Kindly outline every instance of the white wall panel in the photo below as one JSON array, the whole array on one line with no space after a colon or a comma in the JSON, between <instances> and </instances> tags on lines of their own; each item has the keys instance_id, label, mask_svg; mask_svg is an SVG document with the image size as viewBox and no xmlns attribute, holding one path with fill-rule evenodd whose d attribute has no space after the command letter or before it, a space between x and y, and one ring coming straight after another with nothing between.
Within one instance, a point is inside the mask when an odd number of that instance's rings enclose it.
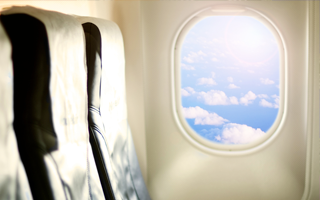
<instances>
[{"instance_id":1,"label":"white wall panel","mask_svg":"<svg viewBox=\"0 0 320 200\"><path fill-rule=\"evenodd\" d=\"M148 175L150 193L155 200L198 199L212 199L227 200L238 199L251 200L301 199L304 191L306 160L307 108L307 89L308 85L307 76L307 3L302 1L234 2L215 2L211 1L187 2L176 1L172 2L158 2L142 1L141 6L143 23L144 65L145 72L146 120ZM225 157L205 153L189 143L180 132L173 115L171 89L172 47L175 35L182 23L190 16L199 10L217 4L235 4L246 5L260 11L272 20L282 33L287 47L288 57L288 99L286 104L288 109L285 122L278 137L265 148L249 155Z\"/></svg>"},{"instance_id":2,"label":"white wall panel","mask_svg":"<svg viewBox=\"0 0 320 200\"><path fill-rule=\"evenodd\" d=\"M224 200L242 199L247 200L289 200L302 199L303 193L308 200L319 199L319 132L319 125L313 121L319 117L319 112L310 113L315 103L309 98L319 99L318 89L310 87L310 74L315 73L315 80L319 69L310 72L310 62L316 58L310 58L310 45L308 41L310 37L308 22L308 1L233 1L229 2L215 1L0 1L0 8L12 5L30 5L46 9L77 15L98 17L115 21L122 31L124 39L126 62L126 77L128 112L128 117L131 127L141 169L153 200L209 200L213 199ZM171 54L175 36L182 23L194 13L202 9L217 4L231 4L246 5L261 12L271 19L280 30L284 38L288 54L288 83L287 110L285 122L281 132L273 142L261 150L248 155L225 157L207 153L197 148L187 141L176 124L173 113L171 92L172 88L171 76L173 55ZM306 145L315 147L312 151ZM316 129L317 135L312 135Z\"/></svg>"}]
</instances>

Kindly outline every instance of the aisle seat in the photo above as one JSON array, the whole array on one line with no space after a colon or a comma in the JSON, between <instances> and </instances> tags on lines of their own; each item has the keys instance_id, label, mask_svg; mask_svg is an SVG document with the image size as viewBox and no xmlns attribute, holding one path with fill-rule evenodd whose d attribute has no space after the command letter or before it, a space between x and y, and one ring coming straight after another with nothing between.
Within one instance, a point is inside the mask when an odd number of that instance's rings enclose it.
<instances>
[{"instance_id":1,"label":"aisle seat","mask_svg":"<svg viewBox=\"0 0 320 200\"><path fill-rule=\"evenodd\" d=\"M118 26L113 22L101 19L86 17L76 17L82 24L86 38L86 45L88 76L88 101L89 112L88 116L89 122L90 141L93 147L96 162L105 194L110 194L109 199L147 200L151 200L142 176L134 146L134 145L127 118L126 96L125 85L125 64L123 40L121 32Z\"/></svg>"},{"instance_id":2,"label":"aisle seat","mask_svg":"<svg viewBox=\"0 0 320 200\"><path fill-rule=\"evenodd\" d=\"M31 200L32 198L31 192L25 171L19 155L17 143L13 127L13 72L11 56L12 48L8 37L1 23L0 24L0 199L11 200Z\"/></svg>"},{"instance_id":3,"label":"aisle seat","mask_svg":"<svg viewBox=\"0 0 320 200\"><path fill-rule=\"evenodd\" d=\"M14 128L22 161L25 167L32 193L34 199L45 200L57 200L70 199L74 200L105 199L100 183L89 140L87 116L87 102L85 52L84 34L80 23L72 16L56 12L48 11L27 6L25 7L14 7L2 13L1 20L11 41L13 51L12 55L14 70Z\"/></svg>"}]
</instances>

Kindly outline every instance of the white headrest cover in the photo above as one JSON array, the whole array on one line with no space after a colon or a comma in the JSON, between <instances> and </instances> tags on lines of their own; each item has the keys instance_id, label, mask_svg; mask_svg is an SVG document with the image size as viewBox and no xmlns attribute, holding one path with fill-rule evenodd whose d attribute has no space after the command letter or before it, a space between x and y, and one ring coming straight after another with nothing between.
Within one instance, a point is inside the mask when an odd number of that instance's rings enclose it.
<instances>
[{"instance_id":1,"label":"white headrest cover","mask_svg":"<svg viewBox=\"0 0 320 200\"><path fill-rule=\"evenodd\" d=\"M11 57L11 47L9 39L0 22L0 164L1 168L0 173L0 199L32 199L32 197L25 172L21 161L19 156L17 144L15 134L13 130L13 71Z\"/></svg>"},{"instance_id":2,"label":"white headrest cover","mask_svg":"<svg viewBox=\"0 0 320 200\"><path fill-rule=\"evenodd\" d=\"M90 22L95 24L99 29L101 36L101 53L102 67L101 90L100 112L104 123L106 141L107 141L109 152L111 155L113 152L116 139L119 135L124 134L123 138L126 138L127 130L127 109L126 102L125 79L125 67L124 48L122 34L117 24L111 21L93 18L81 17L77 19L83 23Z\"/></svg>"},{"instance_id":3,"label":"white headrest cover","mask_svg":"<svg viewBox=\"0 0 320 200\"><path fill-rule=\"evenodd\" d=\"M89 138L87 116L87 101L85 55L85 40L83 30L80 22L71 16L56 12L43 10L28 6L26 7L14 7L3 12L2 15L17 14L26 14L35 18L42 22L46 29L49 45L50 67L49 94L50 92L53 128L58 140L58 150L51 152L51 156L46 156L45 159L47 163L49 177L57 181L61 178L66 191L70 192L70 195L75 199L89 199L88 178L88 170L87 163ZM52 187L59 187L59 184L52 184ZM54 195L59 193L54 191ZM54 161L50 161L53 157Z\"/></svg>"},{"instance_id":4,"label":"white headrest cover","mask_svg":"<svg viewBox=\"0 0 320 200\"><path fill-rule=\"evenodd\" d=\"M30 15L41 21L45 25L48 36L49 47L50 51L50 93L52 104L52 113L54 129L60 145L67 142L88 141L87 118L87 109L83 109L87 107L85 52L84 37L82 27L81 25L74 17L60 13L37 9L33 7L28 6L26 7L14 7L2 13L5 15L21 13Z\"/></svg>"}]
</instances>

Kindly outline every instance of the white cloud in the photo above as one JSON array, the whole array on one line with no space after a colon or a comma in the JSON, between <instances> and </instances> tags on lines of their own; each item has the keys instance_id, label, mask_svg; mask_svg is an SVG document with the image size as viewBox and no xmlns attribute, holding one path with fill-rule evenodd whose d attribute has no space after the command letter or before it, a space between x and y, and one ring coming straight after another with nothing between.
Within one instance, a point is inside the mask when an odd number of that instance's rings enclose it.
<instances>
[{"instance_id":1,"label":"white cloud","mask_svg":"<svg viewBox=\"0 0 320 200\"><path fill-rule=\"evenodd\" d=\"M219 141L221 141L221 136L219 135L214 137L216 138L215 139Z\"/></svg>"},{"instance_id":2,"label":"white cloud","mask_svg":"<svg viewBox=\"0 0 320 200\"><path fill-rule=\"evenodd\" d=\"M212 61L217 62L219 60L216 58L212 58Z\"/></svg>"},{"instance_id":3,"label":"white cloud","mask_svg":"<svg viewBox=\"0 0 320 200\"><path fill-rule=\"evenodd\" d=\"M252 70L246 70L250 73L256 73Z\"/></svg>"},{"instance_id":4,"label":"white cloud","mask_svg":"<svg viewBox=\"0 0 320 200\"><path fill-rule=\"evenodd\" d=\"M198 55L203 56L207 56L207 54L203 53L205 52L200 51L199 50Z\"/></svg>"},{"instance_id":5,"label":"white cloud","mask_svg":"<svg viewBox=\"0 0 320 200\"><path fill-rule=\"evenodd\" d=\"M182 65L180 65L182 69L187 70L195 70L195 68L193 66L187 65L183 63L180 64Z\"/></svg>"},{"instance_id":6,"label":"white cloud","mask_svg":"<svg viewBox=\"0 0 320 200\"><path fill-rule=\"evenodd\" d=\"M212 78L215 78L215 72L211 72Z\"/></svg>"},{"instance_id":7,"label":"white cloud","mask_svg":"<svg viewBox=\"0 0 320 200\"><path fill-rule=\"evenodd\" d=\"M240 98L240 103L245 105L247 106L249 104L253 103L253 102L256 98L257 96L251 91L249 91L245 96Z\"/></svg>"},{"instance_id":8,"label":"white cloud","mask_svg":"<svg viewBox=\"0 0 320 200\"><path fill-rule=\"evenodd\" d=\"M236 89L241 87L234 85L236 84L229 84L228 88L231 89Z\"/></svg>"},{"instance_id":9,"label":"white cloud","mask_svg":"<svg viewBox=\"0 0 320 200\"><path fill-rule=\"evenodd\" d=\"M190 93L184 89L181 88L181 96L190 96Z\"/></svg>"},{"instance_id":10,"label":"white cloud","mask_svg":"<svg viewBox=\"0 0 320 200\"><path fill-rule=\"evenodd\" d=\"M261 83L267 85L275 84L273 83L275 82L267 78L260 78Z\"/></svg>"},{"instance_id":11,"label":"white cloud","mask_svg":"<svg viewBox=\"0 0 320 200\"><path fill-rule=\"evenodd\" d=\"M186 56L182 59L185 61L189 63L193 63L199 61L199 60L203 60L203 56L204 57L208 55L204 53L205 52L199 51L197 52L191 52Z\"/></svg>"},{"instance_id":12,"label":"white cloud","mask_svg":"<svg viewBox=\"0 0 320 200\"><path fill-rule=\"evenodd\" d=\"M184 57L183 60L189 63L194 63L194 59L190 56L186 57Z\"/></svg>"},{"instance_id":13,"label":"white cloud","mask_svg":"<svg viewBox=\"0 0 320 200\"><path fill-rule=\"evenodd\" d=\"M273 104L269 102L264 99L261 99L259 103L260 106L264 107L268 107L273 108Z\"/></svg>"},{"instance_id":14,"label":"white cloud","mask_svg":"<svg viewBox=\"0 0 320 200\"><path fill-rule=\"evenodd\" d=\"M264 99L261 99L259 103L260 106L272 108L279 108L279 96L274 94L275 95L270 96L273 98L274 98L274 103L269 102Z\"/></svg>"},{"instance_id":15,"label":"white cloud","mask_svg":"<svg viewBox=\"0 0 320 200\"><path fill-rule=\"evenodd\" d=\"M228 98L230 99L230 102L231 104L238 105L239 103L237 98L233 96Z\"/></svg>"},{"instance_id":16,"label":"white cloud","mask_svg":"<svg viewBox=\"0 0 320 200\"><path fill-rule=\"evenodd\" d=\"M210 105L228 105L233 104L237 105L238 103L238 102L237 98L233 96L233 97L228 98L226 94L222 91L216 90L211 90L207 92L203 92L203 91L198 93L199 96L197 98L203 100L205 104Z\"/></svg>"},{"instance_id":17,"label":"white cloud","mask_svg":"<svg viewBox=\"0 0 320 200\"><path fill-rule=\"evenodd\" d=\"M274 94L273 96L272 94L272 98L274 98L275 103L274 104L274 108L279 108L279 96Z\"/></svg>"},{"instance_id":18,"label":"white cloud","mask_svg":"<svg viewBox=\"0 0 320 200\"><path fill-rule=\"evenodd\" d=\"M194 124L197 125L213 125L218 126L223 124L229 120L227 120L225 119L215 113L210 113L209 115L203 118L198 117L194 119L196 120L195 121Z\"/></svg>"},{"instance_id":19,"label":"white cloud","mask_svg":"<svg viewBox=\"0 0 320 200\"><path fill-rule=\"evenodd\" d=\"M233 82L233 78L231 77L227 77L228 82Z\"/></svg>"},{"instance_id":20,"label":"white cloud","mask_svg":"<svg viewBox=\"0 0 320 200\"><path fill-rule=\"evenodd\" d=\"M260 98L268 99L270 97L266 94L258 94L257 96Z\"/></svg>"},{"instance_id":21,"label":"white cloud","mask_svg":"<svg viewBox=\"0 0 320 200\"><path fill-rule=\"evenodd\" d=\"M210 113L206 110L203 109L198 106L195 107L183 108L183 114L185 118L194 118L195 120L194 124L197 125L213 125L218 126L223 124L228 121L217 114L215 113Z\"/></svg>"},{"instance_id":22,"label":"white cloud","mask_svg":"<svg viewBox=\"0 0 320 200\"><path fill-rule=\"evenodd\" d=\"M190 87L184 87L186 88L181 88L181 96L190 96L192 94L196 93L194 89Z\"/></svg>"},{"instance_id":23,"label":"white cloud","mask_svg":"<svg viewBox=\"0 0 320 200\"><path fill-rule=\"evenodd\" d=\"M185 108L184 106L182 111L185 118L189 118L189 119L193 118L197 118L198 117L203 118L209 115L209 112L208 111L203 109L198 106L194 107Z\"/></svg>"},{"instance_id":24,"label":"white cloud","mask_svg":"<svg viewBox=\"0 0 320 200\"><path fill-rule=\"evenodd\" d=\"M193 91L195 90L191 87L187 87L183 88L185 89L192 94L196 93L196 91Z\"/></svg>"},{"instance_id":25,"label":"white cloud","mask_svg":"<svg viewBox=\"0 0 320 200\"><path fill-rule=\"evenodd\" d=\"M229 123L225 125L224 124L223 129L221 134L217 139L218 141L220 136L220 142L227 144L246 144L251 142L259 138L265 134L265 132L264 132L259 128L256 129L251 127L244 124Z\"/></svg>"},{"instance_id":26,"label":"white cloud","mask_svg":"<svg viewBox=\"0 0 320 200\"><path fill-rule=\"evenodd\" d=\"M192 94L196 93L194 89L191 87L186 87L183 89L187 90L190 94Z\"/></svg>"},{"instance_id":27,"label":"white cloud","mask_svg":"<svg viewBox=\"0 0 320 200\"><path fill-rule=\"evenodd\" d=\"M197 84L198 85L217 85L217 83L211 78L199 78Z\"/></svg>"}]
</instances>

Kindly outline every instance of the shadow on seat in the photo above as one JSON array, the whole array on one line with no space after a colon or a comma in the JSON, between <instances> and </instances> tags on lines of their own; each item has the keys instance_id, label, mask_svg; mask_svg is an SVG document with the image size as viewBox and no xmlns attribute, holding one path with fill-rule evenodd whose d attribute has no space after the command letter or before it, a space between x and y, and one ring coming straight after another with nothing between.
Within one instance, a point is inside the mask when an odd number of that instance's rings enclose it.
<instances>
[{"instance_id":1,"label":"shadow on seat","mask_svg":"<svg viewBox=\"0 0 320 200\"><path fill-rule=\"evenodd\" d=\"M16 138L13 128L13 72L11 56L11 52L12 48L8 37L1 23L0 24L0 92L1 96L0 111L0 164L1 168L0 173L0 199L32 200L32 197L24 167L20 159Z\"/></svg>"}]
</instances>

